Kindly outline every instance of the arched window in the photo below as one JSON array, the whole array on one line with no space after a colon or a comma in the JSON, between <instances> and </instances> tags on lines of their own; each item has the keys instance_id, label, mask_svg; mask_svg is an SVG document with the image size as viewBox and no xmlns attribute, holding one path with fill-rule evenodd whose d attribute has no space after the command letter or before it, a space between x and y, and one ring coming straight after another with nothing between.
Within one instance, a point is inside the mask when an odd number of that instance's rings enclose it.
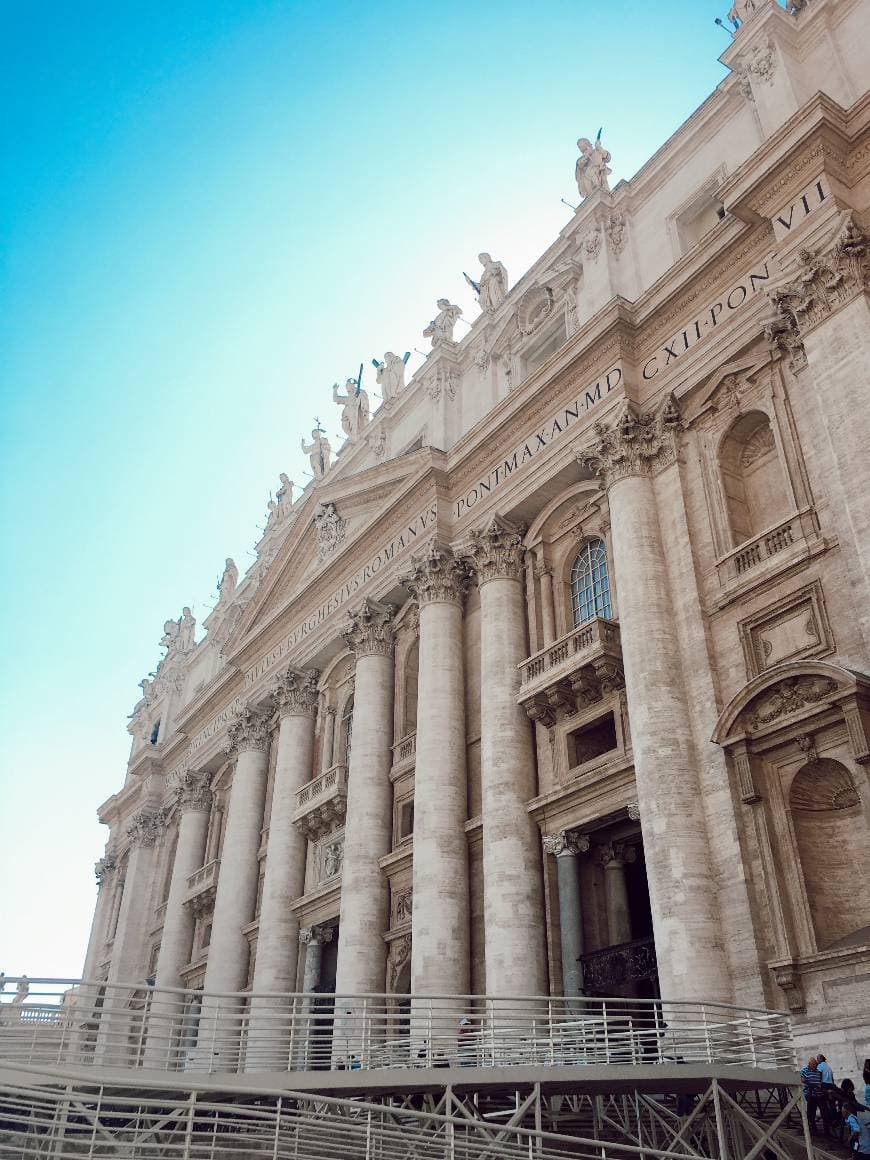
<instances>
[{"instance_id":1,"label":"arched window","mask_svg":"<svg viewBox=\"0 0 870 1160\"><path fill-rule=\"evenodd\" d=\"M575 559L571 572L571 586L573 619L575 627L595 617L611 618L612 612L605 546L601 539L593 539L586 544Z\"/></svg>"},{"instance_id":2,"label":"arched window","mask_svg":"<svg viewBox=\"0 0 870 1160\"><path fill-rule=\"evenodd\" d=\"M350 696L345 704L342 716L341 725L341 747L340 751L342 764L349 765L351 752L354 701L354 697Z\"/></svg>"},{"instance_id":3,"label":"arched window","mask_svg":"<svg viewBox=\"0 0 870 1160\"><path fill-rule=\"evenodd\" d=\"M733 545L737 547L788 516L792 507L788 496L772 429L767 415L755 410L741 417L734 423L722 443L720 451L720 469Z\"/></svg>"}]
</instances>

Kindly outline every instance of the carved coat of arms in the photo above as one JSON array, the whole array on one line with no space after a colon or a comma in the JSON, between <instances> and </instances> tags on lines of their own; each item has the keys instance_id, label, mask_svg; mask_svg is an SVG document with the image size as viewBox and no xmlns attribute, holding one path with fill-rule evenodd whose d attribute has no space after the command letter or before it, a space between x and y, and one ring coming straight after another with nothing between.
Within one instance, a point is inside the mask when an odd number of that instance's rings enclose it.
<instances>
[{"instance_id":1,"label":"carved coat of arms","mask_svg":"<svg viewBox=\"0 0 870 1160\"><path fill-rule=\"evenodd\" d=\"M313 520L316 532L318 556L322 560L328 558L344 540L346 531L346 521L338 514L335 504L330 501L319 505L313 516Z\"/></svg>"}]
</instances>

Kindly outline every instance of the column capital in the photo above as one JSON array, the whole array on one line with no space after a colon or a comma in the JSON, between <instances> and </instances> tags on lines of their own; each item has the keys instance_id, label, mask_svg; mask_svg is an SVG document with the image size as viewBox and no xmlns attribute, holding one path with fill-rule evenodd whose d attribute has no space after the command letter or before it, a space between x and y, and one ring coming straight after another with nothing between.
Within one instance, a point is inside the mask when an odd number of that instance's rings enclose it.
<instances>
[{"instance_id":1,"label":"column capital","mask_svg":"<svg viewBox=\"0 0 870 1160\"><path fill-rule=\"evenodd\" d=\"M393 621L395 610L393 606L365 599L356 611L349 613L350 626L342 635L348 647L358 658L369 655L391 655L394 643L394 634Z\"/></svg>"},{"instance_id":2,"label":"column capital","mask_svg":"<svg viewBox=\"0 0 870 1160\"><path fill-rule=\"evenodd\" d=\"M851 211L843 211L826 245L816 250L805 248L799 251L797 261L790 274L790 280L771 290L769 295L782 325L770 324L770 340L781 346L790 335L801 340L816 326L827 319L836 310L867 289L870 278L870 240L854 222Z\"/></svg>"},{"instance_id":3,"label":"column capital","mask_svg":"<svg viewBox=\"0 0 870 1160\"><path fill-rule=\"evenodd\" d=\"M679 434L683 426L683 421L673 395L669 393L655 411L642 413L628 399L624 400L612 424L596 423L593 428L594 438L591 444L577 452L576 457L581 466L591 471L602 480L607 490L620 479L638 475L652 475L676 461Z\"/></svg>"},{"instance_id":4,"label":"column capital","mask_svg":"<svg viewBox=\"0 0 870 1160\"><path fill-rule=\"evenodd\" d=\"M551 835L543 835L542 840L544 852L558 857L575 856L580 853L586 853L590 847L589 835L563 830Z\"/></svg>"},{"instance_id":5,"label":"column capital","mask_svg":"<svg viewBox=\"0 0 870 1160\"><path fill-rule=\"evenodd\" d=\"M269 744L269 714L263 709L247 706L237 711L228 728L225 750L230 757L236 757L243 752L255 750L267 752Z\"/></svg>"},{"instance_id":6,"label":"column capital","mask_svg":"<svg viewBox=\"0 0 870 1160\"><path fill-rule=\"evenodd\" d=\"M101 887L109 876L117 870L117 861L114 854L106 854L94 864L94 870L97 886Z\"/></svg>"},{"instance_id":7,"label":"column capital","mask_svg":"<svg viewBox=\"0 0 870 1160\"><path fill-rule=\"evenodd\" d=\"M291 716L314 716L317 702L317 686L320 676L319 671L315 669L303 670L290 667L281 673L273 684L271 692L280 717Z\"/></svg>"},{"instance_id":8,"label":"column capital","mask_svg":"<svg viewBox=\"0 0 870 1160\"><path fill-rule=\"evenodd\" d=\"M299 940L300 944L307 945L313 944L318 945L330 942L334 939L334 928L317 925L302 927L299 931Z\"/></svg>"},{"instance_id":9,"label":"column capital","mask_svg":"<svg viewBox=\"0 0 870 1160\"><path fill-rule=\"evenodd\" d=\"M133 847L152 848L158 843L166 826L166 815L163 809L152 807L143 807L132 816L126 832Z\"/></svg>"},{"instance_id":10,"label":"column capital","mask_svg":"<svg viewBox=\"0 0 870 1160\"><path fill-rule=\"evenodd\" d=\"M172 779L176 803L180 813L191 811L207 812L211 809L213 797L210 787L211 775L205 771L187 770L177 773Z\"/></svg>"},{"instance_id":11,"label":"column capital","mask_svg":"<svg viewBox=\"0 0 870 1160\"><path fill-rule=\"evenodd\" d=\"M596 854L597 860L606 869L610 867L621 867L628 863L633 863L637 856L637 850L635 846L619 842L608 842L597 847Z\"/></svg>"},{"instance_id":12,"label":"column capital","mask_svg":"<svg viewBox=\"0 0 870 1160\"><path fill-rule=\"evenodd\" d=\"M463 555L476 575L479 587L493 579L505 578L519 580L523 570L523 552L522 538L525 532L524 525L516 525L495 513L491 520L483 528L470 531Z\"/></svg>"},{"instance_id":13,"label":"column capital","mask_svg":"<svg viewBox=\"0 0 870 1160\"><path fill-rule=\"evenodd\" d=\"M418 605L442 602L462 604L470 581L468 564L454 555L451 549L440 547L432 542L425 556L412 556L410 562L410 572L399 578Z\"/></svg>"},{"instance_id":14,"label":"column capital","mask_svg":"<svg viewBox=\"0 0 870 1160\"><path fill-rule=\"evenodd\" d=\"M639 821L641 816L639 805L638 801L633 801L627 805L627 814L629 819L633 821Z\"/></svg>"}]
</instances>

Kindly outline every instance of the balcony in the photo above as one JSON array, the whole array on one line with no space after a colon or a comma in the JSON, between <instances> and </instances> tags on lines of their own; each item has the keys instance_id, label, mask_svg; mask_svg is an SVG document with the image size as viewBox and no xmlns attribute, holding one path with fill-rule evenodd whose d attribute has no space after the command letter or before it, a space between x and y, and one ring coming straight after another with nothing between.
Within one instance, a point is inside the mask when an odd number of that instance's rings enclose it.
<instances>
[{"instance_id":1,"label":"balcony","mask_svg":"<svg viewBox=\"0 0 870 1160\"><path fill-rule=\"evenodd\" d=\"M585 994L606 996L619 995L623 987L642 981L652 982L657 989L658 982L657 961L653 937L649 937L622 944L610 946L581 956Z\"/></svg>"},{"instance_id":2,"label":"balcony","mask_svg":"<svg viewBox=\"0 0 870 1160\"><path fill-rule=\"evenodd\" d=\"M530 718L550 727L560 715L570 715L587 705L599 700L606 694L624 685L619 626L613 621L602 618L595 618L572 630L520 664L521 686L517 699Z\"/></svg>"},{"instance_id":3,"label":"balcony","mask_svg":"<svg viewBox=\"0 0 870 1160\"><path fill-rule=\"evenodd\" d=\"M757 577L761 579L773 571L777 571L798 559L811 555L825 545L819 534L814 514L811 509L804 509L786 520L767 529L756 537L741 544L716 562L716 568L720 584L727 589L750 583Z\"/></svg>"},{"instance_id":4,"label":"balcony","mask_svg":"<svg viewBox=\"0 0 870 1160\"><path fill-rule=\"evenodd\" d=\"M395 779L396 776L414 767L416 758L416 731L406 735L392 746L392 757L391 778Z\"/></svg>"},{"instance_id":5,"label":"balcony","mask_svg":"<svg viewBox=\"0 0 870 1160\"><path fill-rule=\"evenodd\" d=\"M311 841L335 829L343 822L346 811L347 789L347 766L339 763L299 789L296 795L296 808L292 823Z\"/></svg>"},{"instance_id":6,"label":"balcony","mask_svg":"<svg viewBox=\"0 0 870 1160\"><path fill-rule=\"evenodd\" d=\"M188 899L208 888L216 883L220 864L219 860L215 859L208 863L192 874L187 878L188 890Z\"/></svg>"}]
</instances>

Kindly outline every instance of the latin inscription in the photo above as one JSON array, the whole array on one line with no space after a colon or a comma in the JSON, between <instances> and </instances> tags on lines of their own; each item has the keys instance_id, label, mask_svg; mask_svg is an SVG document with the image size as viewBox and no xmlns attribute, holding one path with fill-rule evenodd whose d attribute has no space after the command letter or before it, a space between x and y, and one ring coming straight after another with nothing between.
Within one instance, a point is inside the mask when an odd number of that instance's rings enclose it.
<instances>
[{"instance_id":1,"label":"latin inscription","mask_svg":"<svg viewBox=\"0 0 870 1160\"><path fill-rule=\"evenodd\" d=\"M356 594L366 583L380 572L382 568L414 544L418 537L434 525L437 515L437 510L434 503L418 515L400 534L385 545L367 564L344 583L318 608L246 673L244 682L246 688L252 685L292 649Z\"/></svg>"},{"instance_id":2,"label":"latin inscription","mask_svg":"<svg viewBox=\"0 0 870 1160\"><path fill-rule=\"evenodd\" d=\"M825 175L821 175L803 190L794 201L785 207L771 219L775 235L779 241L798 231L812 215L819 211L829 194Z\"/></svg>"}]
</instances>

